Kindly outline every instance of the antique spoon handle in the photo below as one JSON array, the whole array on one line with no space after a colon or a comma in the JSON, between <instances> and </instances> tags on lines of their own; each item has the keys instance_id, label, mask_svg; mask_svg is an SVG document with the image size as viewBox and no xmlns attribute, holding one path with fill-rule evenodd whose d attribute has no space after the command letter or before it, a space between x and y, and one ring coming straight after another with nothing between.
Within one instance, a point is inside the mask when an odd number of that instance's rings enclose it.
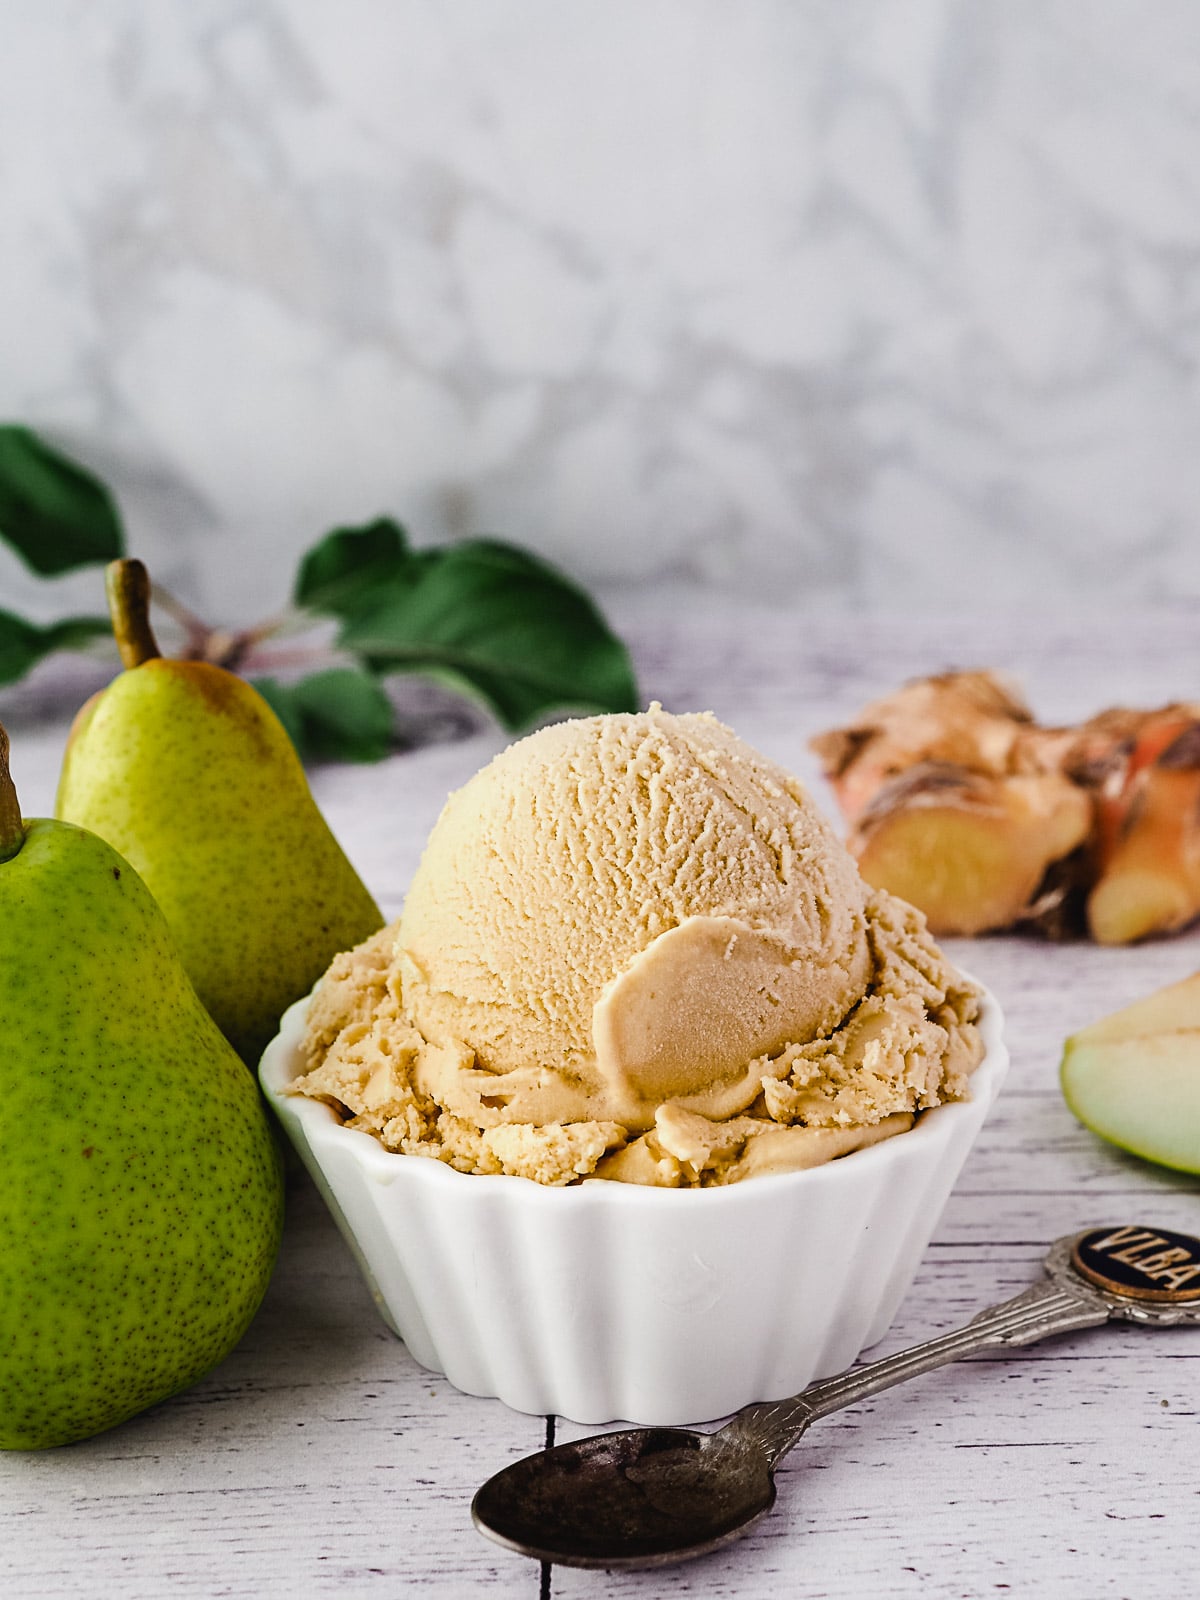
<instances>
[{"instance_id":1,"label":"antique spoon handle","mask_svg":"<svg viewBox=\"0 0 1200 1600\"><path fill-rule=\"evenodd\" d=\"M1034 1285L995 1307L986 1309L964 1326L864 1366L812 1384L795 1397L747 1407L724 1432L748 1433L765 1452L773 1467L795 1445L811 1422L928 1371L985 1350L1028 1345L1051 1335L1098 1325L1108 1320L1112 1308L1082 1287L1078 1292L1047 1282Z\"/></svg>"}]
</instances>

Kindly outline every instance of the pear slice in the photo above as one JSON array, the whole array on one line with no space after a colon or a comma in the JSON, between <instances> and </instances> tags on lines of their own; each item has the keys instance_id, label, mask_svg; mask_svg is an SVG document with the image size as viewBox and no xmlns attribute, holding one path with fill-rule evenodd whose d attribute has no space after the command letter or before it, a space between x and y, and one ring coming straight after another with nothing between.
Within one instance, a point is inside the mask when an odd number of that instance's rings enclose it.
<instances>
[{"instance_id":1,"label":"pear slice","mask_svg":"<svg viewBox=\"0 0 1200 1600\"><path fill-rule=\"evenodd\" d=\"M1200 977L1197 973L1087 1027L1067 1040L1061 1067L1061 1085L1068 1105L1083 1124L1104 1139L1153 1162L1188 1172L1200 1172Z\"/></svg>"},{"instance_id":2,"label":"pear slice","mask_svg":"<svg viewBox=\"0 0 1200 1600\"><path fill-rule=\"evenodd\" d=\"M1068 1043L1121 1041L1182 1030L1200 1030L1200 972L1155 992L1079 1030Z\"/></svg>"}]
</instances>

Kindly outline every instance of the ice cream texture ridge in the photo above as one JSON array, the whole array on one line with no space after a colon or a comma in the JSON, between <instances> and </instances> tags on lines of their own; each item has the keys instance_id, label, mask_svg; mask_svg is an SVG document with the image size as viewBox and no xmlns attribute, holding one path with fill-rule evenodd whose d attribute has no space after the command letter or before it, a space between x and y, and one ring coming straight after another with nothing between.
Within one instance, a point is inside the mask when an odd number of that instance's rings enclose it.
<instances>
[{"instance_id":1,"label":"ice cream texture ridge","mask_svg":"<svg viewBox=\"0 0 1200 1600\"><path fill-rule=\"evenodd\" d=\"M922 1110L969 1095L968 1077L982 1055L978 990L947 963L914 907L870 887L799 781L755 751L710 714L671 715L655 704L646 712L559 722L512 744L449 798L428 842L399 919L332 963L309 1005L305 1069L291 1090L328 1101L349 1127L375 1135L389 1151L434 1157L465 1173L515 1175L558 1186L593 1177L668 1187L703 1187L817 1165L908 1129Z\"/></svg>"}]
</instances>

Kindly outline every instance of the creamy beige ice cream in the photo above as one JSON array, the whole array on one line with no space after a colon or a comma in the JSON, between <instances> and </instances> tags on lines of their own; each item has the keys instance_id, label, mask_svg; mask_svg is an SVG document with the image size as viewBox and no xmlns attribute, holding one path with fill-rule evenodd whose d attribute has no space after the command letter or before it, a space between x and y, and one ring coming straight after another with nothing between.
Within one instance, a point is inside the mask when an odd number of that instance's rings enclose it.
<instances>
[{"instance_id":1,"label":"creamy beige ice cream","mask_svg":"<svg viewBox=\"0 0 1200 1600\"><path fill-rule=\"evenodd\" d=\"M576 720L549 727L511 746L449 799L429 841L398 922L334 961L309 1010L308 1070L293 1087L331 1102L349 1121L401 1153L433 1155L466 1172L515 1174L558 1185L590 1175L671 1186L713 1184L816 1164L907 1128L918 1110L961 1096L980 1053L976 991L947 964L913 908L868 886L799 783L709 715L671 716L655 706L645 713Z\"/></svg>"}]
</instances>

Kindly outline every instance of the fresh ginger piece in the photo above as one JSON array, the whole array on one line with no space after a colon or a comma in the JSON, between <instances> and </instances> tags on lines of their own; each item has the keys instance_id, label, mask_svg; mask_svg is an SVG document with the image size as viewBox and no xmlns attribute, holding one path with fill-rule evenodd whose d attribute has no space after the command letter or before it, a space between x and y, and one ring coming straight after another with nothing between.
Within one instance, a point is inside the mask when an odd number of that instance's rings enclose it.
<instances>
[{"instance_id":1,"label":"fresh ginger piece","mask_svg":"<svg viewBox=\"0 0 1200 1600\"><path fill-rule=\"evenodd\" d=\"M1067 931L1088 886L1087 924L1097 941L1116 944L1179 928L1200 914L1200 704L1175 703L1148 711L1111 707L1076 727L1042 727L1000 677L987 672L949 673L911 683L867 708L850 726L824 733L812 741L850 827L850 844L867 878L924 908L935 932L963 934L1031 922L1048 932Z\"/></svg>"},{"instance_id":2,"label":"fresh ginger piece","mask_svg":"<svg viewBox=\"0 0 1200 1600\"><path fill-rule=\"evenodd\" d=\"M1087 918L1090 935L1101 944L1125 944L1154 933L1178 930L1200 914L1200 722L1190 722L1148 766L1143 766L1121 792L1116 820L1109 816L1105 823L1116 832L1098 841L1099 877L1087 901Z\"/></svg>"},{"instance_id":3,"label":"fresh ginger piece","mask_svg":"<svg viewBox=\"0 0 1200 1600\"><path fill-rule=\"evenodd\" d=\"M1078 780L1093 787L1097 805L1094 843L1097 874L1102 876L1117 849L1127 827L1127 820L1143 786L1142 774L1152 767L1197 723L1196 707L1174 704L1147 713L1115 709L1102 713L1081 728L1077 742L1067 759L1066 769Z\"/></svg>"},{"instance_id":4,"label":"fresh ginger piece","mask_svg":"<svg viewBox=\"0 0 1200 1600\"><path fill-rule=\"evenodd\" d=\"M1037 893L1051 864L1069 855L1088 838L1092 806L1085 792L1055 773L994 777L967 772L960 768L930 763L912 769L879 790L849 841L866 880L920 907L934 933L970 935L1007 927L1052 907L1036 905Z\"/></svg>"},{"instance_id":5,"label":"fresh ginger piece","mask_svg":"<svg viewBox=\"0 0 1200 1600\"><path fill-rule=\"evenodd\" d=\"M850 726L818 734L809 744L820 759L845 817L852 823L862 814L885 782L926 762L997 774L1008 771L1013 747L1032 721L1028 707L998 675L981 670L948 673L910 682L894 694L869 705Z\"/></svg>"}]
</instances>

